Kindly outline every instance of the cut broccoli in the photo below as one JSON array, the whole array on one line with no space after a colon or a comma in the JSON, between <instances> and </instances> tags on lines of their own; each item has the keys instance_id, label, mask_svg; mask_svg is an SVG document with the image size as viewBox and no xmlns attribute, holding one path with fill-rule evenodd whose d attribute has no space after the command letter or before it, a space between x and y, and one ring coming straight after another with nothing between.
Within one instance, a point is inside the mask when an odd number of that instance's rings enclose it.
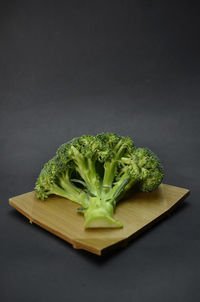
<instances>
[{"instance_id":1,"label":"cut broccoli","mask_svg":"<svg viewBox=\"0 0 200 302\"><path fill-rule=\"evenodd\" d=\"M123 227L122 223L114 218L114 210L118 201L123 197L125 193L135 186L141 191L148 192L155 190L163 180L163 168L158 158L153 152L146 148L136 148L130 137L123 137L116 134L108 133L104 133L94 136L88 135L84 135L60 146L55 155L49 162L44 165L36 182L35 190L37 198L44 200L50 195L53 194L64 197L78 203L81 207L77 209L84 214L85 219L84 228L103 228L107 227L112 228Z\"/></svg>"}]
</instances>

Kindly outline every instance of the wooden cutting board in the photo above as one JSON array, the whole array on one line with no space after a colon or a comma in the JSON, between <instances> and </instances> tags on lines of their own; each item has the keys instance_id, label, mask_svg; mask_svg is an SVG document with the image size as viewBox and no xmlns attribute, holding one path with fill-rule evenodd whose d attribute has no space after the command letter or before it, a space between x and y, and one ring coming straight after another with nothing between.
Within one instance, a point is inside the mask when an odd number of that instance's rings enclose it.
<instances>
[{"instance_id":1,"label":"wooden cutting board","mask_svg":"<svg viewBox=\"0 0 200 302\"><path fill-rule=\"evenodd\" d=\"M44 201L38 200L35 195L35 192L31 192L10 198L9 203L31 221L38 225L68 242L76 249L83 249L98 255L100 255L114 248L126 246L128 242L143 231L150 227L156 222L167 215L173 208L189 194L189 190L165 184L161 184L157 190L150 193L145 193L141 192L135 193L128 199L121 202L117 205L115 212L115 218L119 220L123 223L124 227L120 229L90 229L84 230L83 226L84 222L83 215L76 212L78 204L61 197L53 196Z\"/></svg>"}]
</instances>

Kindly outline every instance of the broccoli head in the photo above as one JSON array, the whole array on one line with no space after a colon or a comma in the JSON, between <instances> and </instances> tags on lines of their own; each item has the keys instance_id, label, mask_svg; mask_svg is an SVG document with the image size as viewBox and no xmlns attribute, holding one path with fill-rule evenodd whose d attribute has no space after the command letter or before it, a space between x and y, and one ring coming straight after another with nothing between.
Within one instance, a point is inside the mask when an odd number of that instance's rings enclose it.
<instances>
[{"instance_id":1,"label":"broccoli head","mask_svg":"<svg viewBox=\"0 0 200 302\"><path fill-rule=\"evenodd\" d=\"M50 195L53 194L67 198L81 205L80 211L84 214L85 220L84 228L106 227L110 227L114 228L123 226L121 222L114 219L114 210L118 201L123 197L125 193L135 186L140 190L144 192L149 192L155 190L163 180L163 168L158 158L152 151L147 148L136 148L130 137L124 137L111 133L103 133L95 136L89 135L84 135L78 138L75 138L59 147L54 157L44 165L36 182L35 190L37 198L44 200Z\"/></svg>"}]
</instances>

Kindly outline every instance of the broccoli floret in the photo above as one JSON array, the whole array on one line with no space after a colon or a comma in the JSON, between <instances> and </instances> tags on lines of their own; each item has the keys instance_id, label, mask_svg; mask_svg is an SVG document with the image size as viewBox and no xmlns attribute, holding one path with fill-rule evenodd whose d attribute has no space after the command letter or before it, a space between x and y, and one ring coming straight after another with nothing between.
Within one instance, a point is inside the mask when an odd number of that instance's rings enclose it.
<instances>
[{"instance_id":1,"label":"broccoli floret","mask_svg":"<svg viewBox=\"0 0 200 302\"><path fill-rule=\"evenodd\" d=\"M49 195L53 194L67 198L79 203L83 206L87 206L87 194L82 190L73 184L70 179L71 170L70 163L67 165L57 159L57 157L53 157L50 161L46 163L41 171L39 176L36 182L35 189L37 198L42 200L47 199Z\"/></svg>"},{"instance_id":2,"label":"broccoli floret","mask_svg":"<svg viewBox=\"0 0 200 302\"><path fill-rule=\"evenodd\" d=\"M137 167L139 172L137 178L138 186L141 191L145 192L149 192L155 190L159 185L162 181L163 177L163 168L158 158L150 149L146 148L138 148L132 154L128 155L128 157L120 159L126 168L133 168ZM126 189L128 189L132 186L132 182L134 182L135 178L133 177L128 185Z\"/></svg>"},{"instance_id":3,"label":"broccoli floret","mask_svg":"<svg viewBox=\"0 0 200 302\"><path fill-rule=\"evenodd\" d=\"M84 228L107 227L112 227L114 228L123 226L121 222L114 219L114 210L118 201L135 185L143 192L149 192L155 190L163 180L163 168L158 158L153 152L146 148L136 148L130 137L124 137L111 133L103 133L95 136L88 135L84 135L60 146L56 153L55 157L45 164L37 180L35 188L37 198L44 200L51 194L61 196L76 202L81 205L80 211L84 214L85 220Z\"/></svg>"}]
</instances>

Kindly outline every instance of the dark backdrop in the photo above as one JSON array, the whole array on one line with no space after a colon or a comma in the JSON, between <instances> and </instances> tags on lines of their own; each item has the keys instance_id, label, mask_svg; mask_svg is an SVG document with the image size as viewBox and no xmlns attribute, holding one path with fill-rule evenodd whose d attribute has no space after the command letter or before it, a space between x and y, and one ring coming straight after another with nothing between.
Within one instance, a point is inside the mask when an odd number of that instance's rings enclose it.
<instances>
[{"instance_id":1,"label":"dark backdrop","mask_svg":"<svg viewBox=\"0 0 200 302\"><path fill-rule=\"evenodd\" d=\"M1 245L0 294L2 302L45 301L113 301L170 302L199 301L199 257L200 253L199 228L199 156L200 152L199 131L200 95L199 84L200 76L199 9L196 1L75 1L0 1L0 101L1 145L0 149L1 163L0 183L1 195L0 239ZM165 167L165 182L190 189L192 194L175 213L124 249L102 258L73 249L70 245L34 225L30 225L27 220L8 205L8 198L33 190L35 180L43 164L53 156L58 146L76 136L83 134L94 134L103 131L109 131L132 136L137 146L148 146L159 155Z\"/></svg>"}]
</instances>

